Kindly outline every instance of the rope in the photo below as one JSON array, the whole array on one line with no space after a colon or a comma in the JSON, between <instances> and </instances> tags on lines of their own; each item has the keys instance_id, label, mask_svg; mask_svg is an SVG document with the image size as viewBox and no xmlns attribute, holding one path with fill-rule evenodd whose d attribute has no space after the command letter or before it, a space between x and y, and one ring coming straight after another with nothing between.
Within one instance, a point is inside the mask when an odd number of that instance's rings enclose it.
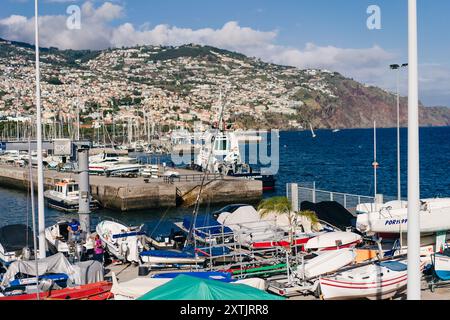
<instances>
[{"instance_id":1,"label":"rope","mask_svg":"<svg viewBox=\"0 0 450 320\"><path fill-rule=\"evenodd\" d=\"M169 211L169 209L168 207L162 216L159 220L157 224L150 234L149 237L152 237L154 233L159 227L165 217Z\"/></svg>"}]
</instances>

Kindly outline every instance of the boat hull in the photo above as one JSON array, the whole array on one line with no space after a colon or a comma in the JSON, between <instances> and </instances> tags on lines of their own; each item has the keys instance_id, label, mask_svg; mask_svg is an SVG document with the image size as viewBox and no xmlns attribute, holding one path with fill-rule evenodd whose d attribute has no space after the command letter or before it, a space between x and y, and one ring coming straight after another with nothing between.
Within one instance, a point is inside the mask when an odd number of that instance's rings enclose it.
<instances>
[{"instance_id":1,"label":"boat hull","mask_svg":"<svg viewBox=\"0 0 450 320\"><path fill-rule=\"evenodd\" d=\"M450 257L445 255L440 254L436 254L433 259L434 270L437 277L442 280L446 281L450 280Z\"/></svg>"},{"instance_id":2,"label":"boat hull","mask_svg":"<svg viewBox=\"0 0 450 320\"><path fill-rule=\"evenodd\" d=\"M329 232L311 239L305 244L304 249L307 250L318 250L322 251L335 250L354 247L362 241L362 237L354 233L346 232Z\"/></svg>"},{"instance_id":3,"label":"boat hull","mask_svg":"<svg viewBox=\"0 0 450 320\"><path fill-rule=\"evenodd\" d=\"M73 288L69 288L65 289L46 292L42 292L38 295L40 300L105 300L110 299L114 296L111 292L112 284L108 282L100 282L98 283L90 284L82 286L78 286ZM21 301L30 300L37 300L37 294L25 294L27 295L10 296L4 297L0 297L0 301L12 301L17 300Z\"/></svg>"},{"instance_id":4,"label":"boat hull","mask_svg":"<svg viewBox=\"0 0 450 320\"><path fill-rule=\"evenodd\" d=\"M359 231L369 233L400 234L408 231L408 223L407 210L403 209L402 213L383 216L376 212L358 215L356 226ZM420 229L421 233L432 233L446 230L450 230L450 208L441 208L432 210L432 212L426 211L420 211Z\"/></svg>"}]
</instances>

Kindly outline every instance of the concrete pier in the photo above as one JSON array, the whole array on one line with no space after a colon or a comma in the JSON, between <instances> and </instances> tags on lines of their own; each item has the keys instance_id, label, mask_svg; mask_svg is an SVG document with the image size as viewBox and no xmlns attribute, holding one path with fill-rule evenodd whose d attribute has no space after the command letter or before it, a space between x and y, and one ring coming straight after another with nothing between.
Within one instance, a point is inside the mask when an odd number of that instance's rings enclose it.
<instances>
[{"instance_id":1,"label":"concrete pier","mask_svg":"<svg viewBox=\"0 0 450 320\"><path fill-rule=\"evenodd\" d=\"M201 181L201 173L187 170L177 170L181 176L180 181L167 182L164 178L156 179L150 179L147 184L143 178L120 178L100 176L90 176L90 185L93 198L97 200L107 209L126 212L131 211L155 209L163 207L190 206L195 202ZM254 203L262 200L262 182L258 181L225 177L221 179L215 179L211 177L206 181L204 190L202 194L202 202L211 204L246 203ZM20 190L27 190L29 185L29 174L28 169L5 165L0 165L0 185L7 188L14 188ZM63 179L72 179L79 181L78 174L45 170L44 175L45 189L53 188L55 181ZM34 182L37 181L37 172L33 169Z\"/></svg>"}]
</instances>

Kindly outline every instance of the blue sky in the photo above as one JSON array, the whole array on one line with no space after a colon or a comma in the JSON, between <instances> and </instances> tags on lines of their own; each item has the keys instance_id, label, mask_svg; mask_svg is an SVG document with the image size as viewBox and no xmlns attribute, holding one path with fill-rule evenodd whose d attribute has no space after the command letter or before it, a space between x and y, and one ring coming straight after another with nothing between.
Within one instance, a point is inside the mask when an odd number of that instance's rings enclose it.
<instances>
[{"instance_id":1,"label":"blue sky","mask_svg":"<svg viewBox=\"0 0 450 320\"><path fill-rule=\"evenodd\" d=\"M100 17L93 13L104 5L105 1L95 0L86 7L86 1L50 0L41 0L40 14L49 18L47 24L50 28L41 27L44 44L65 47L98 49L102 47L140 44L144 42L151 44L177 44L194 41L214 45L260 57L267 61L301 67L318 67L333 69L362 82L378 85L389 90L395 89L395 79L387 67L391 63L407 61L407 0L252 0L150 0L111 0ZM418 0L420 60L421 66L421 99L428 105L450 105L450 60L450 0ZM33 0L0 0L0 36L32 42L29 25L34 14ZM71 4L82 6L82 31L54 35L58 23L63 24L66 8ZM368 5L378 5L381 9L382 30L370 30L365 26L368 16L366 12ZM406 93L406 73L402 77L402 93ZM23 16L28 19L18 22L10 17L16 15ZM102 33L101 38L96 38L95 33ZM107 15L104 11L115 12ZM161 30L160 25L168 25Z\"/></svg>"}]
</instances>

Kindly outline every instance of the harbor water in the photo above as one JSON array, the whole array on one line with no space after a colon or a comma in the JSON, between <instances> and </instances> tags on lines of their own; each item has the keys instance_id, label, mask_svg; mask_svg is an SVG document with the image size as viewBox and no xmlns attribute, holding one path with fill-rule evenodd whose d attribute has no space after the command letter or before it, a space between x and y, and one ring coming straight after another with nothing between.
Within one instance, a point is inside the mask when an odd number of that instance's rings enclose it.
<instances>
[{"instance_id":1,"label":"harbor water","mask_svg":"<svg viewBox=\"0 0 450 320\"><path fill-rule=\"evenodd\" d=\"M316 138L312 138L310 131L290 132L281 132L279 141L280 147L280 165L277 177L277 187L274 192L266 193L266 197L286 194L286 183L310 183L315 181L318 189L370 196L374 194L373 172L373 131L362 129L336 131L318 130ZM447 171L450 166L450 126L440 128L424 128L420 129L421 149L421 198L450 196L450 176ZM173 227L172 223L182 220L184 216L192 214L192 208L179 208L175 209L164 209L141 212L121 213L104 210L96 212L92 215L93 225L101 218L111 217L131 225L146 224L149 233L167 233ZM380 165L378 172L378 193L395 197L397 193L397 160L396 129L379 129L377 133L378 139L378 161ZM17 223L31 224L31 205L30 196L25 192L0 188L0 226ZM407 148L407 130L402 128L402 194L406 198ZM65 214L46 207L46 224L50 225L60 220L65 220L76 216ZM200 209L200 217L209 217L209 213L216 208L206 205ZM159 160L142 155L138 155L142 160L154 163L167 161L171 158L160 158ZM242 152L249 147L244 145Z\"/></svg>"}]
</instances>

